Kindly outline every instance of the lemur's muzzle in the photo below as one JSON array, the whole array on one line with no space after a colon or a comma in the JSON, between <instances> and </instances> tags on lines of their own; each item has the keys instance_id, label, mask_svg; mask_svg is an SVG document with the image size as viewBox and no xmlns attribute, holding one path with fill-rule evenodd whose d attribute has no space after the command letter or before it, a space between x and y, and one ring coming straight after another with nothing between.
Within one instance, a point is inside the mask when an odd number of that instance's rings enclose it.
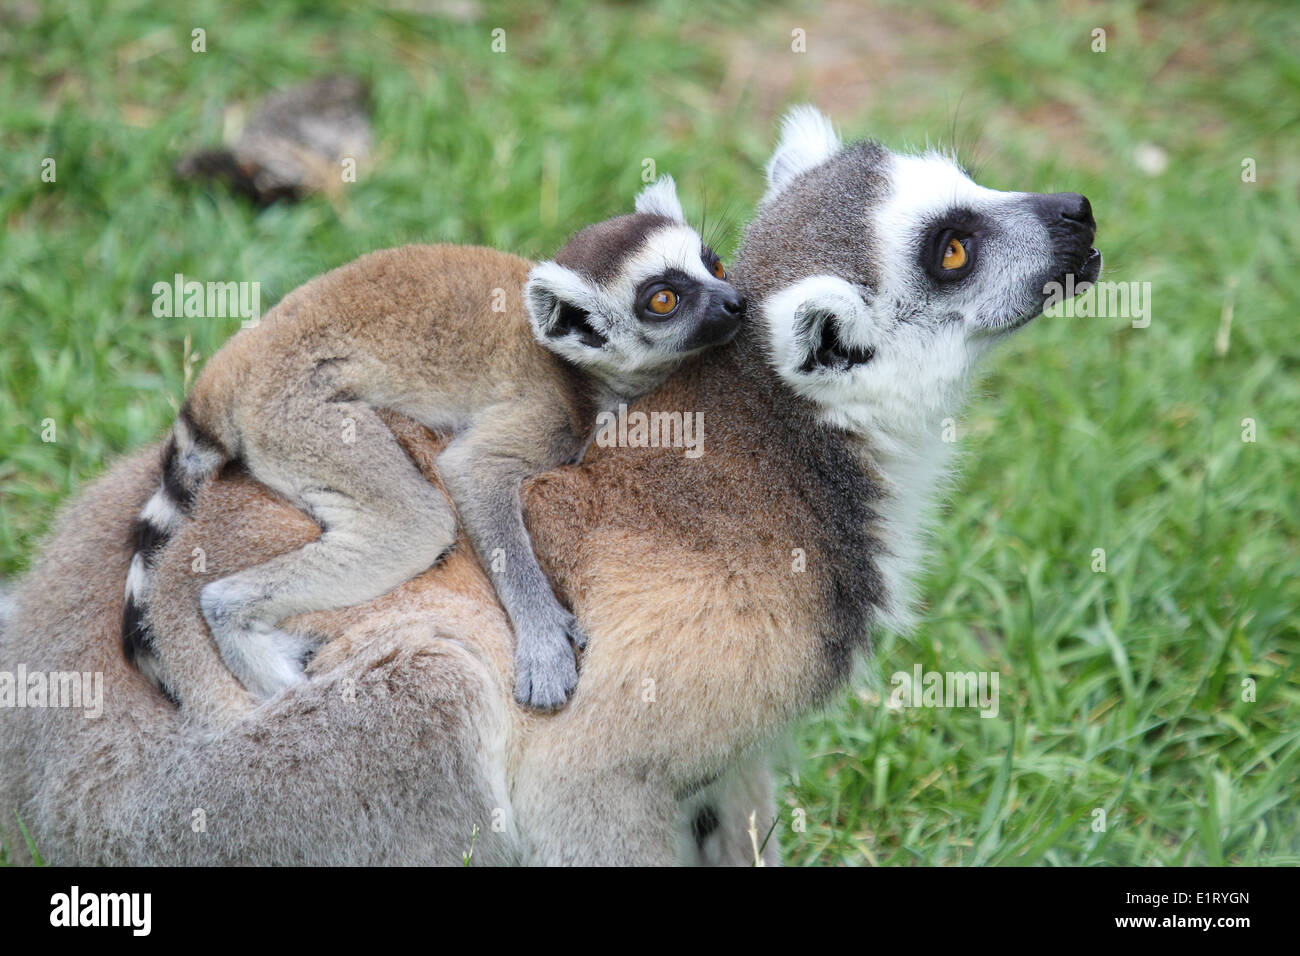
<instances>
[{"instance_id":1,"label":"lemur's muzzle","mask_svg":"<svg viewBox=\"0 0 1300 956\"><path fill-rule=\"evenodd\" d=\"M1088 198L1076 193L1056 193L1035 196L1035 210L1048 231L1052 243L1053 255L1062 275L1074 274L1076 282L1092 283L1099 277L1101 265L1101 254L1093 245L1096 232L1096 224Z\"/></svg>"},{"instance_id":2,"label":"lemur's muzzle","mask_svg":"<svg viewBox=\"0 0 1300 956\"><path fill-rule=\"evenodd\" d=\"M711 296L708 309L687 343L687 349L696 349L723 344L731 340L737 332L746 310L747 302L744 296L729 286L723 291L716 291Z\"/></svg>"}]
</instances>

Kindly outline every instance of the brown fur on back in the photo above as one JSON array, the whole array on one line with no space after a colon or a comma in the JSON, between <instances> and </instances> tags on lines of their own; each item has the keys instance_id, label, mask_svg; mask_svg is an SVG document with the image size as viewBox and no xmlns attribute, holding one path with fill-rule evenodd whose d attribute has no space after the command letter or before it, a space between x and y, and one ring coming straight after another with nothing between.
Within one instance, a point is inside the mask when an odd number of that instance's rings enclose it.
<instances>
[{"instance_id":1,"label":"brown fur on back","mask_svg":"<svg viewBox=\"0 0 1300 956\"><path fill-rule=\"evenodd\" d=\"M240 331L208 362L186 402L198 425L236 456L242 430L253 428L266 406L314 376L328 374L381 408L427 402L430 395L445 396L449 404L466 400L472 390L475 405L516 398L521 389L566 409L575 432L583 432L592 412L576 371L534 341L521 293L532 263L519 257L481 247L411 245L372 252L303 284L283 299L257 325Z\"/></svg>"}]
</instances>

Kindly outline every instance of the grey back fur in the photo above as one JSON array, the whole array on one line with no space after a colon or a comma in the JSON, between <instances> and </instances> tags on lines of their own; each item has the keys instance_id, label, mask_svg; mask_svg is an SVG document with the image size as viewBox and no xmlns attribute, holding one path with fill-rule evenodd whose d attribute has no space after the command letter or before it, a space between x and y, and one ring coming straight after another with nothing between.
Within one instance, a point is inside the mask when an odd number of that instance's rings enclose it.
<instances>
[{"instance_id":1,"label":"grey back fur","mask_svg":"<svg viewBox=\"0 0 1300 956\"><path fill-rule=\"evenodd\" d=\"M190 722L124 660L116 637L113 604L129 559L128 524L157 479L157 449L136 454L99 479L68 507L18 594L19 610L0 634L0 672L94 671L104 675L103 714L95 719L71 708L5 708L0 711L0 832L11 861L24 862L28 855L15 823L16 811L47 861L63 864L460 864L471 843L472 825L508 807L504 776L505 708L510 696L465 645L443 638L432 623L382 635L310 685L310 692L280 698L231 728L215 729ZM475 859L486 864L509 864L519 859L512 825L499 833L483 832L475 842Z\"/></svg>"}]
</instances>

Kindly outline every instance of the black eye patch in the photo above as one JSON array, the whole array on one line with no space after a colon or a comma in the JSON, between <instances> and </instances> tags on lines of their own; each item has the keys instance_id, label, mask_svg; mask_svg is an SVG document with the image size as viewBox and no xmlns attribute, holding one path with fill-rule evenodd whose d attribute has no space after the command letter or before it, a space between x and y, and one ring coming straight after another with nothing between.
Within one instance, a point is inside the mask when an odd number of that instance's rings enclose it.
<instances>
[{"instance_id":1,"label":"black eye patch","mask_svg":"<svg viewBox=\"0 0 1300 956\"><path fill-rule=\"evenodd\" d=\"M989 224L984 216L964 208L955 208L930 221L922 233L918 248L919 265L936 283L945 284L962 279L969 275L975 266L981 233L987 230ZM965 255L965 261L959 268L944 269L942 263L947 245L952 239L961 242Z\"/></svg>"},{"instance_id":2,"label":"black eye patch","mask_svg":"<svg viewBox=\"0 0 1300 956\"><path fill-rule=\"evenodd\" d=\"M607 338L593 327L590 321L590 313L567 302L561 302L558 316L547 331L548 338L558 338L574 332L581 344L591 348L602 348L607 342Z\"/></svg>"},{"instance_id":3,"label":"black eye patch","mask_svg":"<svg viewBox=\"0 0 1300 956\"><path fill-rule=\"evenodd\" d=\"M639 286L635 296L638 317L643 321L658 323L663 321L665 315L657 315L649 311L648 306L649 299L655 291L661 288L668 288L673 292L682 306L693 306L700 302L703 286L700 282L680 269L670 267L658 274L645 279ZM677 316L682 313L674 309L673 315Z\"/></svg>"}]
</instances>

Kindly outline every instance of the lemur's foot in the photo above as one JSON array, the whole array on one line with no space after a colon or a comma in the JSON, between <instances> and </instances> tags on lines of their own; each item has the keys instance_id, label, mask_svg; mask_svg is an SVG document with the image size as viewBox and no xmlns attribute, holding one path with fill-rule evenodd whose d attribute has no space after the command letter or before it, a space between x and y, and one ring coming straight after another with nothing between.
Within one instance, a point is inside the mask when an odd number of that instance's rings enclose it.
<instances>
[{"instance_id":1,"label":"lemur's foot","mask_svg":"<svg viewBox=\"0 0 1300 956\"><path fill-rule=\"evenodd\" d=\"M266 632L247 632L245 658L246 665L244 673L236 672L242 683L257 699L266 700L287 689L307 680L306 667L316 649L315 642L308 638L277 630Z\"/></svg>"},{"instance_id":2,"label":"lemur's foot","mask_svg":"<svg viewBox=\"0 0 1300 956\"><path fill-rule=\"evenodd\" d=\"M200 605L224 661L236 677L254 697L264 701L289 688L307 680L305 668L315 651L317 642L308 636L296 635L260 623L232 622L220 589L214 589L215 582L202 590Z\"/></svg>"},{"instance_id":3,"label":"lemur's foot","mask_svg":"<svg viewBox=\"0 0 1300 956\"><path fill-rule=\"evenodd\" d=\"M555 619L540 626L527 626L517 629L517 644L515 660L515 698L521 705L542 710L554 710L563 706L576 688L577 672L574 647L586 647L587 639L572 613L561 609Z\"/></svg>"},{"instance_id":4,"label":"lemur's foot","mask_svg":"<svg viewBox=\"0 0 1300 956\"><path fill-rule=\"evenodd\" d=\"M581 650L586 650L588 643L588 638L573 615L569 613L566 628L568 637L574 648Z\"/></svg>"},{"instance_id":5,"label":"lemur's foot","mask_svg":"<svg viewBox=\"0 0 1300 956\"><path fill-rule=\"evenodd\" d=\"M249 692L260 701L265 701L285 690L307 680L305 668L315 648L314 642L302 637L274 629L270 630L250 630L226 635L222 653L223 660ZM228 652L225 648L237 644L238 650Z\"/></svg>"}]
</instances>

